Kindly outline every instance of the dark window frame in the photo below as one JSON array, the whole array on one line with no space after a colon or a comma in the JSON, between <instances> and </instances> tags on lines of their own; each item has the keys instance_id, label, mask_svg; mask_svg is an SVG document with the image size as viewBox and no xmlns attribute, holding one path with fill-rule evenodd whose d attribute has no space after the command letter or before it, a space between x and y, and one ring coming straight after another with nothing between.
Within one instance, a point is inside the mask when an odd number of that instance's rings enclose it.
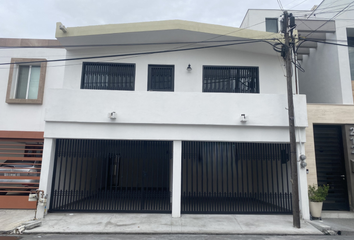
<instances>
[{"instance_id":1,"label":"dark window frame","mask_svg":"<svg viewBox=\"0 0 354 240\"><path fill-rule=\"evenodd\" d=\"M279 31L279 27L278 18L266 18L265 20L266 28L266 32L271 32L278 33ZM276 25L276 32L267 30L267 21L275 21L276 22L275 27Z\"/></svg>"},{"instance_id":2,"label":"dark window frame","mask_svg":"<svg viewBox=\"0 0 354 240\"><path fill-rule=\"evenodd\" d=\"M169 91L173 92L174 90L174 75L175 73L174 69L174 65L160 65L150 64L152 65L148 65L148 91ZM164 69L162 68L171 69L172 72L170 78L171 76L171 80L170 87L166 88L159 88L155 86L154 87L154 83L156 85L153 81L152 76L152 68L159 68Z\"/></svg>"},{"instance_id":3,"label":"dark window frame","mask_svg":"<svg viewBox=\"0 0 354 240\"><path fill-rule=\"evenodd\" d=\"M259 80L259 67L241 66L217 66L203 65L203 92L224 93L260 93ZM250 81L246 81L245 83L246 77L243 75L247 72L252 75L247 77L252 79ZM246 82L252 86L245 85ZM250 89L241 89L246 87Z\"/></svg>"},{"instance_id":4,"label":"dark window frame","mask_svg":"<svg viewBox=\"0 0 354 240\"><path fill-rule=\"evenodd\" d=\"M135 89L136 64L130 63L117 63L95 62L83 62L82 66L81 89L98 90L132 91L136 90ZM103 82L101 76L101 82L89 83L85 82L86 72L89 66L96 67L96 72L103 72L104 68L107 68L106 82ZM131 78L131 79L124 82L119 81L112 81L112 78L118 78L123 76ZM100 70L97 70L97 66L101 68ZM121 71L125 71L125 73L119 72ZM107 86L102 86L105 84ZM129 81L130 83L126 82Z\"/></svg>"}]
</instances>

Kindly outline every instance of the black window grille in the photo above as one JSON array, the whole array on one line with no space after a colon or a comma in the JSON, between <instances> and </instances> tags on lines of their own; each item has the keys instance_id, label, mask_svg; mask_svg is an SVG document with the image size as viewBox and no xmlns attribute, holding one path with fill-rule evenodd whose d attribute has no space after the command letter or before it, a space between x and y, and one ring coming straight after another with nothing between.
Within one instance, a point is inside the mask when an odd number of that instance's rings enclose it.
<instances>
[{"instance_id":1,"label":"black window grille","mask_svg":"<svg viewBox=\"0 0 354 240\"><path fill-rule=\"evenodd\" d=\"M148 90L151 91L174 91L174 66L168 65L149 65L148 68Z\"/></svg>"},{"instance_id":2,"label":"black window grille","mask_svg":"<svg viewBox=\"0 0 354 240\"><path fill-rule=\"evenodd\" d=\"M224 92L247 93L259 93L259 88L258 67L239 67L217 66L204 66L203 71L203 92Z\"/></svg>"},{"instance_id":3,"label":"black window grille","mask_svg":"<svg viewBox=\"0 0 354 240\"><path fill-rule=\"evenodd\" d=\"M82 79L81 89L111 90L134 90L135 80L135 64L113 63L97 63L87 62L83 64Z\"/></svg>"}]
</instances>

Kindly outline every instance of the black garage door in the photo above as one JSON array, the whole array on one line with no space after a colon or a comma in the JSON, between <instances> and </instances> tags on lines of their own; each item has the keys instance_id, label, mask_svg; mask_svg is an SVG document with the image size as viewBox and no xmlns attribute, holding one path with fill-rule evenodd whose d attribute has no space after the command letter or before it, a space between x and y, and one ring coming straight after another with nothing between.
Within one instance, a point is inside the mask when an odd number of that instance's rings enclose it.
<instances>
[{"instance_id":1,"label":"black garage door","mask_svg":"<svg viewBox=\"0 0 354 240\"><path fill-rule=\"evenodd\" d=\"M224 142L183 142L182 149L182 213L212 213L219 214L240 213L289 214L292 212L292 199L290 177L289 144L240 143Z\"/></svg>"},{"instance_id":2,"label":"black garage door","mask_svg":"<svg viewBox=\"0 0 354 240\"><path fill-rule=\"evenodd\" d=\"M159 141L129 141L107 140L77 140L59 139L57 140L50 211L81 211L90 212L94 211L103 212L155 212L166 213L171 212L170 193L170 163L172 156L172 143Z\"/></svg>"}]
</instances>

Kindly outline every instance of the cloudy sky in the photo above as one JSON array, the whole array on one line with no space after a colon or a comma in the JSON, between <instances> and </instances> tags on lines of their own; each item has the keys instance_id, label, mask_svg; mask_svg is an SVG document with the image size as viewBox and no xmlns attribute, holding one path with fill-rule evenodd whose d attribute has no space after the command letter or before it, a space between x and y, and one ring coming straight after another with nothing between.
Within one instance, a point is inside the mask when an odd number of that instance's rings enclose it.
<instances>
[{"instance_id":1,"label":"cloudy sky","mask_svg":"<svg viewBox=\"0 0 354 240\"><path fill-rule=\"evenodd\" d=\"M278 0L0 0L0 15L2 20L0 26L0 38L43 38L54 39L56 22L61 22L67 27L138 22L176 19L239 27L248 9L279 9ZM295 10L309 10L315 5L319 5L322 0L279 0L285 9Z\"/></svg>"}]
</instances>

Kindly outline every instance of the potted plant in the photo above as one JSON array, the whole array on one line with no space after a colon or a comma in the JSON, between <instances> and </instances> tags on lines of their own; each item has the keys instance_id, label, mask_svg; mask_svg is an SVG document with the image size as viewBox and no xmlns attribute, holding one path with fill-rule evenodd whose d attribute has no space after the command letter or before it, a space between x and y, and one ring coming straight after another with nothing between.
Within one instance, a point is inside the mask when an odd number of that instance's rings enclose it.
<instances>
[{"instance_id":1,"label":"potted plant","mask_svg":"<svg viewBox=\"0 0 354 240\"><path fill-rule=\"evenodd\" d=\"M330 185L316 186L315 184L311 185L313 186L309 185L308 193L310 202L310 210L312 217L321 218L322 207L323 205L323 201L325 201L328 194L329 186Z\"/></svg>"}]
</instances>

